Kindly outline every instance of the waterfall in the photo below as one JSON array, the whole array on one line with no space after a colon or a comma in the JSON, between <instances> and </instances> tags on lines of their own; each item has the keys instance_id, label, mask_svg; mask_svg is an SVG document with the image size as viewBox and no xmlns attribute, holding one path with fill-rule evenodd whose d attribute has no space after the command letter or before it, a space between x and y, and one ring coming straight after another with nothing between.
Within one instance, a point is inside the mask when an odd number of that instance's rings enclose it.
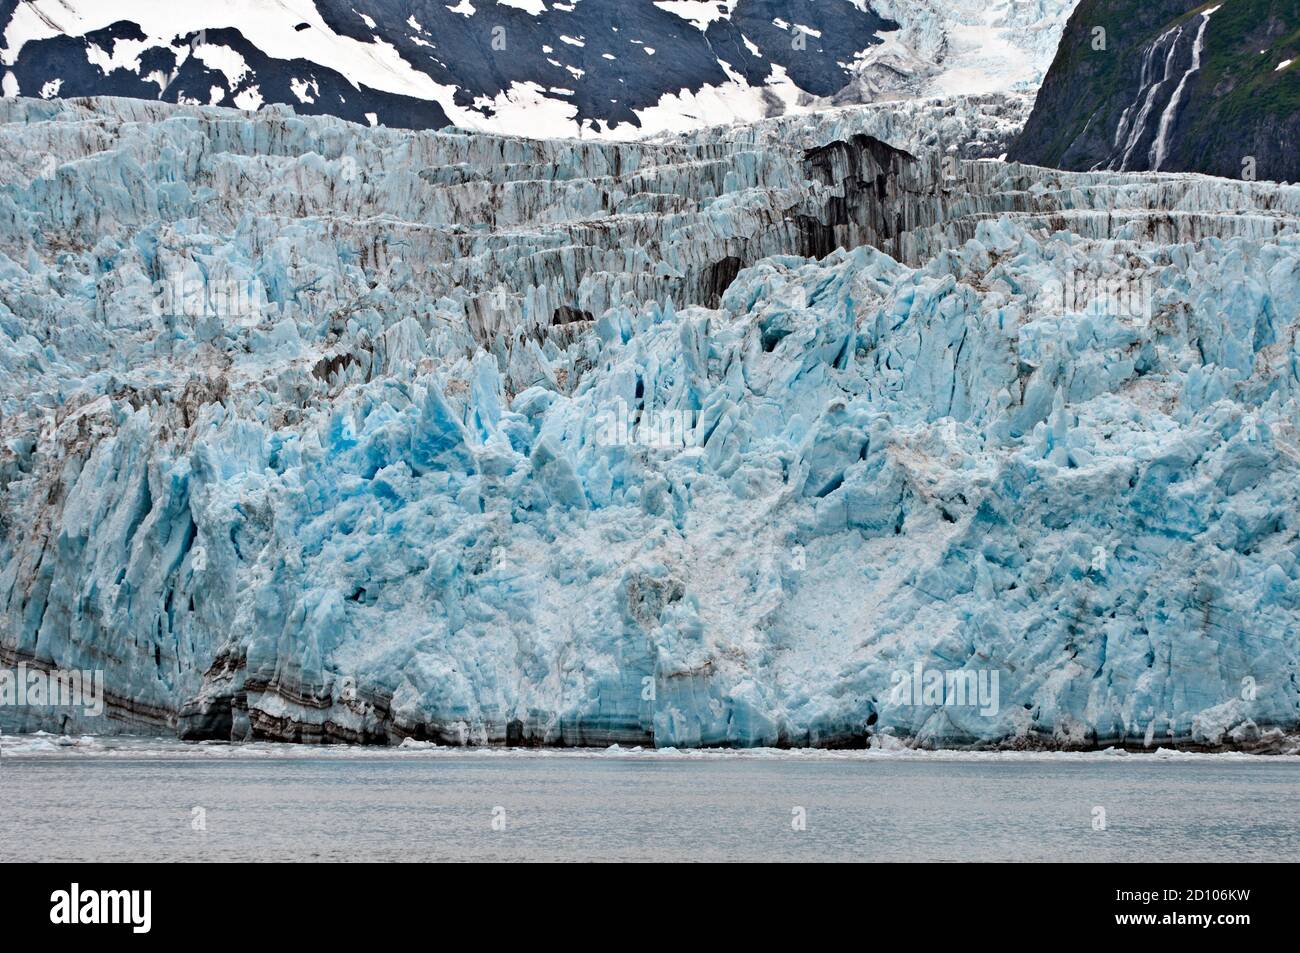
<instances>
[{"instance_id":1,"label":"waterfall","mask_svg":"<svg viewBox=\"0 0 1300 953\"><path fill-rule=\"evenodd\" d=\"M1171 79L1174 58L1182 32L1182 26L1178 25L1164 32L1153 42L1144 59L1141 77L1141 88L1137 98L1122 116L1116 138L1117 143L1127 122L1129 114L1141 101L1141 107L1128 130L1128 135L1116 170L1123 171L1127 169L1129 158L1141 138L1158 91ZM1165 41L1171 38L1161 78L1156 80L1153 68L1155 58Z\"/></svg>"},{"instance_id":2,"label":"waterfall","mask_svg":"<svg viewBox=\"0 0 1300 953\"><path fill-rule=\"evenodd\" d=\"M1167 154L1167 143L1188 78L1200 69L1205 34L1210 18L1222 5L1203 10L1201 21L1194 44L1191 65L1182 78L1161 117L1156 138L1149 155L1151 171L1158 171Z\"/></svg>"}]
</instances>

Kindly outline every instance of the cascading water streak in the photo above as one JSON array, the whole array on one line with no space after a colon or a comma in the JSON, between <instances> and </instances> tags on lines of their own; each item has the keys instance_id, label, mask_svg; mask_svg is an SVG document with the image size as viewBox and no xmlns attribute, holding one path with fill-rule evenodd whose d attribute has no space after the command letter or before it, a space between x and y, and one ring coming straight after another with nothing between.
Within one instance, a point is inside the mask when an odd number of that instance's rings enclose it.
<instances>
[{"instance_id":1,"label":"cascading water streak","mask_svg":"<svg viewBox=\"0 0 1300 953\"><path fill-rule=\"evenodd\" d=\"M1182 26L1178 25L1161 34L1152 44L1144 58L1142 73L1142 86L1134 102L1121 117L1119 128L1124 128L1131 110L1138 107L1139 101L1142 105L1128 130L1128 135L1117 163L1112 162L1110 167L1117 171L1126 171L1129 167L1129 159L1141 140L1146 128L1146 124L1159 92L1172 78L1173 65L1178 46L1178 42L1182 35ZM1169 44L1160 78L1156 79L1152 69L1156 57L1168 39Z\"/></svg>"},{"instance_id":2,"label":"cascading water streak","mask_svg":"<svg viewBox=\"0 0 1300 953\"><path fill-rule=\"evenodd\" d=\"M1155 140L1149 154L1150 167L1152 171L1159 171L1167 155L1168 149L1168 138L1173 126L1189 78L1200 70L1206 32L1210 18L1222 5L1207 9L1201 13L1201 20L1193 47L1191 64L1181 79L1161 117Z\"/></svg>"}]
</instances>

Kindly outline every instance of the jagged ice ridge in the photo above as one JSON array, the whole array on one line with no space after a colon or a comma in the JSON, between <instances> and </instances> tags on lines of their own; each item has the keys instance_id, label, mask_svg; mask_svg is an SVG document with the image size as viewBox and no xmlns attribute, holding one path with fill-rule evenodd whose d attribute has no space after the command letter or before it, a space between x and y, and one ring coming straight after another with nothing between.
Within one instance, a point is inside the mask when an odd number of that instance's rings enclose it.
<instances>
[{"instance_id":1,"label":"jagged ice ridge","mask_svg":"<svg viewBox=\"0 0 1300 953\"><path fill-rule=\"evenodd\" d=\"M937 113L861 109L627 145L364 129L334 119L108 100L0 102L0 662L106 671L113 726L199 738L522 744L855 745L890 736L923 745L1091 747L1112 744L1275 746L1300 718L1300 402L1300 188L1190 176L1059 172L991 161L949 162L922 147ZM998 672L997 712L896 701L894 674L924 669ZM689 425L689 437L664 447L623 441L609 414L622 408ZM93 728L72 715L0 710L9 727ZM1079 287L1141 290L1148 307L1130 312L1107 296L1070 296Z\"/></svg>"}]
</instances>

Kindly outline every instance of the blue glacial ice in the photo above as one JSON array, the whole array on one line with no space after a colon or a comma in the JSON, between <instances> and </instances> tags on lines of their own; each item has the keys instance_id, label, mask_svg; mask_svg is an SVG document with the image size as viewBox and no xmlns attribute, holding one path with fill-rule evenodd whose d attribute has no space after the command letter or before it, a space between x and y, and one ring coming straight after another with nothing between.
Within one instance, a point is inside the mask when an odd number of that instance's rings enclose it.
<instances>
[{"instance_id":1,"label":"blue glacial ice","mask_svg":"<svg viewBox=\"0 0 1300 953\"><path fill-rule=\"evenodd\" d=\"M941 163L884 146L881 114L867 109L626 146L358 128L334 119L126 102L10 100L0 109L0 664L104 670L110 695L107 725L71 713L0 709L5 727L172 732L187 738L652 746L842 746L889 738L931 747L1259 746L1296 731L1300 711L1300 188L1189 176L1072 174L992 162ZM898 688L921 671L997 677L993 704L953 704Z\"/></svg>"}]
</instances>

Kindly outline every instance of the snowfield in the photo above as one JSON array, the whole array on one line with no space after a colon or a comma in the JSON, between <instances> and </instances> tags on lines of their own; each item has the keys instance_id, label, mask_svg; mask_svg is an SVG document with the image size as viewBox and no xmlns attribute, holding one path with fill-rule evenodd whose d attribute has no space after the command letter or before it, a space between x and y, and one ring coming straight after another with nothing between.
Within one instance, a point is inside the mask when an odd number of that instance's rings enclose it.
<instances>
[{"instance_id":1,"label":"snowfield","mask_svg":"<svg viewBox=\"0 0 1300 953\"><path fill-rule=\"evenodd\" d=\"M873 0L788 0L774 6L767 0L586 0L575 7L538 1L418 6L398 0L234 0L222 3L145 0L27 0L0 22L0 76L6 96L130 95L176 102L256 108L266 101L362 121L367 109L383 124L417 128L446 126L517 135L628 140L780 115L813 113L826 105L997 93L1030 100L1050 63L1075 0Z\"/></svg>"}]
</instances>

